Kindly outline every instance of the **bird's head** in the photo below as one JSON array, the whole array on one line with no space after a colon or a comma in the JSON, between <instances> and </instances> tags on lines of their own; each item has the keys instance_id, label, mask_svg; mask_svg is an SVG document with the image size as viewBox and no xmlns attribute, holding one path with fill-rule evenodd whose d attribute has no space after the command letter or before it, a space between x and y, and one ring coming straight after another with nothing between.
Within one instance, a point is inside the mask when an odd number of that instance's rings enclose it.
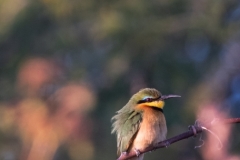
<instances>
[{"instance_id":1,"label":"bird's head","mask_svg":"<svg viewBox=\"0 0 240 160\"><path fill-rule=\"evenodd\" d=\"M141 89L140 91L133 95L130 101L132 101L132 103L135 103L135 109L139 109L141 110L145 108L143 107L152 107L160 109L163 109L164 105L164 100L171 98L178 97L182 97L178 95L163 95L157 90L153 88L143 88L145 89Z\"/></svg>"}]
</instances>

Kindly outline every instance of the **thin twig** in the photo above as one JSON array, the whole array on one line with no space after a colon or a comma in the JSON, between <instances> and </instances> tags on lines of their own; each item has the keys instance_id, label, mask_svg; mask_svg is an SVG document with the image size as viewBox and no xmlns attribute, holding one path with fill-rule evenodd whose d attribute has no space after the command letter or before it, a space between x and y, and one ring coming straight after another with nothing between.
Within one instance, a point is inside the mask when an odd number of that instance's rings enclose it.
<instances>
[{"instance_id":1,"label":"thin twig","mask_svg":"<svg viewBox=\"0 0 240 160\"><path fill-rule=\"evenodd\" d=\"M161 148L163 148L167 147L172 144L181 140L186 139L190 137L195 136L203 131L203 128L197 124L192 126L195 128L193 129L192 129L188 131L173 137L163 141L159 142L156 146L152 146L140 151L141 154L151 151ZM220 119L214 120L214 123L209 124L211 125L215 125L217 123L223 123L227 124L240 123L240 118L231 118L227 119ZM126 160L131 158L136 157L136 153L133 151L131 151L125 154L123 154L117 159L120 160ZM194 130L195 129L195 132Z\"/></svg>"}]
</instances>

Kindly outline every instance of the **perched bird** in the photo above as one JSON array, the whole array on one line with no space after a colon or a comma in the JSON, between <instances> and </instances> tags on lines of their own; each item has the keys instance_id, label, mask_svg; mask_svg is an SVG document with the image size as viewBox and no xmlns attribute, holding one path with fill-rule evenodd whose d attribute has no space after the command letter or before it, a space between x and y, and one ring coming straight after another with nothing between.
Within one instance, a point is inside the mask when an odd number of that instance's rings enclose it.
<instances>
[{"instance_id":1,"label":"perched bird","mask_svg":"<svg viewBox=\"0 0 240 160\"><path fill-rule=\"evenodd\" d=\"M136 151L137 157L132 159L137 160L142 160L144 155L142 153L139 157L140 151L150 146L154 146L158 142L162 141L166 139L167 129L165 117L163 113L164 100L175 97L181 97L177 95L162 95L158 90L151 88L146 88L141 90L132 96L128 103L121 109L117 113L112 119L113 121L112 129L112 133L116 133L117 137L117 151L119 155L123 153L129 152L132 150Z\"/></svg>"}]
</instances>

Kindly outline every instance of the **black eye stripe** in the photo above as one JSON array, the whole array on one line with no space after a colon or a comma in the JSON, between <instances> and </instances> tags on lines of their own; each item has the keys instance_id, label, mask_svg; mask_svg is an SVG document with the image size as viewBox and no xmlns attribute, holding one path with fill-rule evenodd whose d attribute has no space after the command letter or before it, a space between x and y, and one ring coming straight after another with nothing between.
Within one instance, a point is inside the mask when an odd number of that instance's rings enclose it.
<instances>
[{"instance_id":1,"label":"black eye stripe","mask_svg":"<svg viewBox=\"0 0 240 160\"><path fill-rule=\"evenodd\" d=\"M137 104L141 104L142 103L155 101L161 98L161 96L160 96L156 98L148 98L143 100L139 100L137 103Z\"/></svg>"}]
</instances>

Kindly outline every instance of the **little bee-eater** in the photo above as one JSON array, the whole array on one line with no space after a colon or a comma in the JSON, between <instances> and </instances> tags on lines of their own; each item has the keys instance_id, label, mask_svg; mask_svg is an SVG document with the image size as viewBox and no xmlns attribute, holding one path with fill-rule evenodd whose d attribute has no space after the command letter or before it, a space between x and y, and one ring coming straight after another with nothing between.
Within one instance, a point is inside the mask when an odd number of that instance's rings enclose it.
<instances>
[{"instance_id":1,"label":"little bee-eater","mask_svg":"<svg viewBox=\"0 0 240 160\"><path fill-rule=\"evenodd\" d=\"M141 151L148 147L153 146L158 142L162 141L166 139L167 129L165 117L163 113L164 100L175 97L181 97L178 95L162 95L158 90L151 88L146 88L141 90L132 96L128 103L121 109L117 113L112 119L114 121L112 127L112 133L116 132L117 136L117 151L119 155L125 152L129 152L132 150L136 151L137 157L133 160L142 160L144 155L143 154L139 156L140 152Z\"/></svg>"}]
</instances>

